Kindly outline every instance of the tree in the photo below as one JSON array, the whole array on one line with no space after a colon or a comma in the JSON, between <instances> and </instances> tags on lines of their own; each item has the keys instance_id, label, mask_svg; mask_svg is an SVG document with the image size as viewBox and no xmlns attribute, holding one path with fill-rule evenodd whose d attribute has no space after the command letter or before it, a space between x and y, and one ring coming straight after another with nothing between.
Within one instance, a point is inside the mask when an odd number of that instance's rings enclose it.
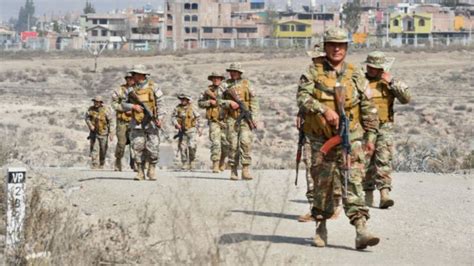
<instances>
[{"instance_id":1,"label":"tree","mask_svg":"<svg viewBox=\"0 0 474 266\"><path fill-rule=\"evenodd\" d=\"M278 25L278 21L279 17L278 13L276 10L275 6L271 1L268 5L266 12L265 24L266 24L269 26L271 34L271 37L275 37L276 31Z\"/></svg>"},{"instance_id":2,"label":"tree","mask_svg":"<svg viewBox=\"0 0 474 266\"><path fill-rule=\"evenodd\" d=\"M95 9L92 4L92 3L87 0L86 1L86 5L83 10L84 14L95 13L96 13Z\"/></svg>"},{"instance_id":3,"label":"tree","mask_svg":"<svg viewBox=\"0 0 474 266\"><path fill-rule=\"evenodd\" d=\"M353 1L345 3L343 7L342 15L342 19L344 27L352 34L356 32L359 26L361 13L362 11L360 3L360 0L353 0Z\"/></svg>"},{"instance_id":4,"label":"tree","mask_svg":"<svg viewBox=\"0 0 474 266\"><path fill-rule=\"evenodd\" d=\"M20 8L19 14L17 22L15 26L16 31L19 32L26 31L30 30L31 26L35 26L37 20L34 16L35 11L35 7L33 1L34 0L26 0L25 4L24 6Z\"/></svg>"}]
</instances>

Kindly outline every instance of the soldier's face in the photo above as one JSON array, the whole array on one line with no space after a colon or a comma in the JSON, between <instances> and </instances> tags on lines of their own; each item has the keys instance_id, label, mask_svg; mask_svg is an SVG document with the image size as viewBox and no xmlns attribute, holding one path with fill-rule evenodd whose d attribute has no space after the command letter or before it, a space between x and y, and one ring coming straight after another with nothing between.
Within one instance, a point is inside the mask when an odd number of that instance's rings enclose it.
<instances>
[{"instance_id":1,"label":"soldier's face","mask_svg":"<svg viewBox=\"0 0 474 266\"><path fill-rule=\"evenodd\" d=\"M380 77L383 73L384 72L383 69L374 68L369 66L367 66L367 74L368 76L373 78Z\"/></svg>"},{"instance_id":2,"label":"soldier's face","mask_svg":"<svg viewBox=\"0 0 474 266\"><path fill-rule=\"evenodd\" d=\"M180 99L180 104L183 105L188 105L189 101L188 99L182 98L184 99Z\"/></svg>"},{"instance_id":3,"label":"soldier's face","mask_svg":"<svg viewBox=\"0 0 474 266\"><path fill-rule=\"evenodd\" d=\"M146 76L142 74L136 73L132 73L132 77L133 77L135 83L141 82L141 81L145 80L145 78Z\"/></svg>"},{"instance_id":4,"label":"soldier's face","mask_svg":"<svg viewBox=\"0 0 474 266\"><path fill-rule=\"evenodd\" d=\"M131 77L127 78L126 77L126 82L128 86L133 86L135 84L135 80Z\"/></svg>"},{"instance_id":5,"label":"soldier's face","mask_svg":"<svg viewBox=\"0 0 474 266\"><path fill-rule=\"evenodd\" d=\"M222 81L223 80L219 77L212 77L211 80L212 80L212 84L215 86L217 86L221 85Z\"/></svg>"},{"instance_id":6,"label":"soldier's face","mask_svg":"<svg viewBox=\"0 0 474 266\"><path fill-rule=\"evenodd\" d=\"M347 51L347 47L348 47L347 43L338 43L328 42L324 44L324 49L326 53L326 56L331 63L336 64L342 62L345 58Z\"/></svg>"},{"instance_id":7,"label":"soldier's face","mask_svg":"<svg viewBox=\"0 0 474 266\"><path fill-rule=\"evenodd\" d=\"M236 80L241 79L241 73L237 71L229 71L229 72L231 79Z\"/></svg>"},{"instance_id":8,"label":"soldier's face","mask_svg":"<svg viewBox=\"0 0 474 266\"><path fill-rule=\"evenodd\" d=\"M93 101L95 107L100 107L102 104L102 102L98 101Z\"/></svg>"}]
</instances>

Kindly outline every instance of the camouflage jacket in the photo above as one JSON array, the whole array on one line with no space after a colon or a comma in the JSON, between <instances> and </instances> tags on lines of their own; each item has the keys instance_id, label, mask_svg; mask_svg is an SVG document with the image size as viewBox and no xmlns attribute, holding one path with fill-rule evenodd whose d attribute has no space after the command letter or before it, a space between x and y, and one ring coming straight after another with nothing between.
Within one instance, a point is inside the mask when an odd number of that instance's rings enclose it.
<instances>
[{"instance_id":1,"label":"camouflage jacket","mask_svg":"<svg viewBox=\"0 0 474 266\"><path fill-rule=\"evenodd\" d=\"M95 132L99 135L106 135L113 134L115 130L115 118L114 120L110 108L106 107L107 106L102 106L98 108L94 106L90 106L85 114L84 118L87 125L90 131L93 127Z\"/></svg>"},{"instance_id":2,"label":"camouflage jacket","mask_svg":"<svg viewBox=\"0 0 474 266\"><path fill-rule=\"evenodd\" d=\"M199 130L200 126L200 116L199 111L198 113L196 109L190 102L188 105L184 105L178 104L174 110L172 115L172 119L171 121L174 126L179 125L183 128L187 130L192 129L190 128L195 128Z\"/></svg>"},{"instance_id":3,"label":"camouflage jacket","mask_svg":"<svg viewBox=\"0 0 474 266\"><path fill-rule=\"evenodd\" d=\"M235 80L229 79L224 83L227 88L223 95L223 98L220 105L225 108L229 113L232 110L230 104L231 101L235 101L232 96L228 93L225 92L228 90L233 88L231 87L236 87L241 88L244 83L248 84L247 85L248 91L248 99L240 99L244 104L248 105L249 110L252 114L253 118L256 120L259 114L259 103L258 98L252 85L250 81L245 79Z\"/></svg>"}]
</instances>

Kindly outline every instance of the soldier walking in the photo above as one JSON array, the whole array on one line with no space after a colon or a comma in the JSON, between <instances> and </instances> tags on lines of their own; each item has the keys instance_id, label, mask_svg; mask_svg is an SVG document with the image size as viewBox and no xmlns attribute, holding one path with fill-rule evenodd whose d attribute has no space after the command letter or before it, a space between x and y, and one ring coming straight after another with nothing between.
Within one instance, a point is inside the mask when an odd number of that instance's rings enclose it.
<instances>
[{"instance_id":1,"label":"soldier walking","mask_svg":"<svg viewBox=\"0 0 474 266\"><path fill-rule=\"evenodd\" d=\"M376 187L380 192L380 197L379 208L384 209L388 208L394 205L394 201L390 198L389 193L392 188L392 180L391 175L392 169L393 147L393 140L392 131L394 119L394 111L393 109L395 98L402 104L409 103L411 96L407 85L398 79L394 79L389 71L394 59L386 58L384 52L376 51L368 54L366 61L366 77L369 81L369 87L371 88L372 98L378 110L380 124L375 144L375 151L369 160L369 163L364 182L365 198L367 206L373 206L373 192Z\"/></svg>"},{"instance_id":2,"label":"soldier walking","mask_svg":"<svg viewBox=\"0 0 474 266\"><path fill-rule=\"evenodd\" d=\"M131 74L129 73L124 77L126 82L126 83L120 86L118 89L114 90L112 97L112 106L116 113L116 129L117 143L115 153L115 160L114 171L122 171L122 159L124 155L126 145L130 143L130 137L129 139L130 130L129 123L130 125L132 111L123 111L122 103L126 101L128 94L133 88L135 82Z\"/></svg>"},{"instance_id":3,"label":"soldier walking","mask_svg":"<svg viewBox=\"0 0 474 266\"><path fill-rule=\"evenodd\" d=\"M174 137L178 139L178 150L180 151L182 166L182 170L192 170L194 166L194 162L196 158L197 142L197 134L201 135L200 126L200 115L191 103L192 99L190 96L183 93L176 95L180 102L173 111L172 120L173 125L178 130L178 134Z\"/></svg>"},{"instance_id":4,"label":"soldier walking","mask_svg":"<svg viewBox=\"0 0 474 266\"><path fill-rule=\"evenodd\" d=\"M250 173L250 167L252 160L251 154L253 138L252 130L256 128L256 124L251 117L257 117L259 109L258 99L248 79L242 78L243 71L240 63L232 63L226 71L230 73L230 78L226 82L227 89L223 95L222 105L226 108L226 117L227 137L229 144L228 162L231 168L230 180L239 180L237 169L240 161L242 165L242 179L247 180L253 179Z\"/></svg>"},{"instance_id":5,"label":"soldier walking","mask_svg":"<svg viewBox=\"0 0 474 266\"><path fill-rule=\"evenodd\" d=\"M227 137L225 133L226 128L225 125L225 110L220 105L222 101L222 97L225 89L222 85L222 81L226 78L223 75L213 72L208 76L208 80L212 82L208 87L201 95L198 101L198 106L201 108L206 109L206 119L208 120L209 132L209 138L211 142L210 150L211 154L210 158L212 162L212 169L213 173L218 173L225 170L225 158L226 160L228 146Z\"/></svg>"},{"instance_id":6,"label":"soldier walking","mask_svg":"<svg viewBox=\"0 0 474 266\"><path fill-rule=\"evenodd\" d=\"M110 109L105 106L103 100L101 96L96 96L93 100L93 105L89 107L85 115L85 121L88 127L90 132L88 138L90 141L90 154L92 162L92 169L103 169L105 162L106 155L108 147L108 142L113 140L113 132L115 124L114 120L112 117Z\"/></svg>"},{"instance_id":7,"label":"soldier walking","mask_svg":"<svg viewBox=\"0 0 474 266\"><path fill-rule=\"evenodd\" d=\"M313 245L320 247L326 246L328 239L326 224L326 220L333 216L335 209L333 205L337 205L342 197L345 213L356 230L355 245L357 249L364 249L378 244L379 238L374 236L368 231L366 223L369 218L369 210L365 205L362 183L364 175L364 158L363 136L367 136L367 152L373 151L378 125L377 111L366 92L367 82L362 72L353 65L345 62L349 39L347 31L343 29L330 27L324 34L324 50L326 54L326 60L321 64L316 64L311 73L306 74L301 77L297 95L298 107L305 111L305 133L311 142L312 154L312 168L311 173L315 181L312 214L315 218L317 227ZM341 133L339 129L345 127L350 131L348 143L351 154L340 144L328 151L326 155L322 153L321 149L328 140ZM346 124L340 124L339 120L343 118L345 113L350 121ZM339 92L344 96L336 99L335 95Z\"/></svg>"},{"instance_id":8,"label":"soldier walking","mask_svg":"<svg viewBox=\"0 0 474 266\"><path fill-rule=\"evenodd\" d=\"M127 100L123 102L122 107L125 112L131 111L130 134L130 138L134 156L134 160L137 168L137 173L135 180L145 180L145 168L148 166L146 176L151 180L156 180L155 168L159 160L159 146L160 142L158 133L161 126L162 120L164 114L162 106L162 98L163 94L154 81L149 78L150 73L146 71L145 65L136 65L129 72L132 76L135 82L133 89L127 94Z\"/></svg>"}]
</instances>

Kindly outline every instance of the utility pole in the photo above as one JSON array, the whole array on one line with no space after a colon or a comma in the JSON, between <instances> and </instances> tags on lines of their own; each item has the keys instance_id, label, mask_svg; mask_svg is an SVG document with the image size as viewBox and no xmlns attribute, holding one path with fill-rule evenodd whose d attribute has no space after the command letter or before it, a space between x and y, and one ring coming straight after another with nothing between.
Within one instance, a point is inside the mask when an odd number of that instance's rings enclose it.
<instances>
[{"instance_id":1,"label":"utility pole","mask_svg":"<svg viewBox=\"0 0 474 266\"><path fill-rule=\"evenodd\" d=\"M390 13L389 15L388 9L384 10L386 11L386 41L388 45L389 39L389 25L390 27L389 22L390 24L389 19Z\"/></svg>"}]
</instances>

